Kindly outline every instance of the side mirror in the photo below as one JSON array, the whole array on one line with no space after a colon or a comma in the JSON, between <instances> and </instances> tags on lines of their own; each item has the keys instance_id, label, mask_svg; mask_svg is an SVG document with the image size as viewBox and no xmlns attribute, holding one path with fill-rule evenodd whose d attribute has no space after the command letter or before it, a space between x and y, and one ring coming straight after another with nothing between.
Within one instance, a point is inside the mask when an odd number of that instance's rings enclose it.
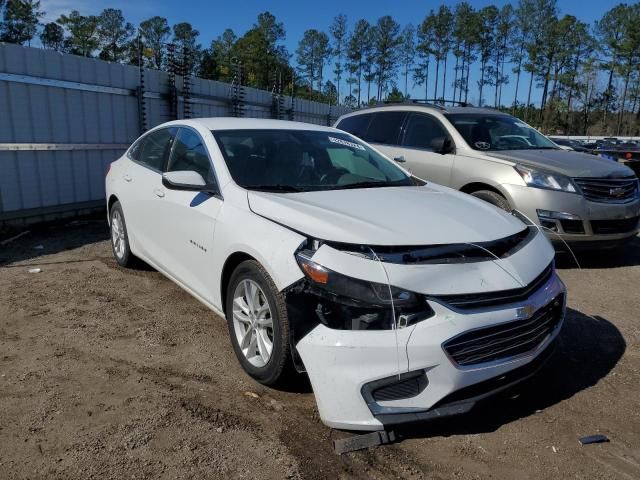
<instances>
[{"instance_id":1,"label":"side mirror","mask_svg":"<svg viewBox=\"0 0 640 480\"><path fill-rule=\"evenodd\" d=\"M211 188L200 174L194 171L176 171L172 172L165 172L162 176L162 183L167 189L174 190L195 191L202 192L204 191L213 193L216 189Z\"/></svg>"},{"instance_id":2,"label":"side mirror","mask_svg":"<svg viewBox=\"0 0 640 480\"><path fill-rule=\"evenodd\" d=\"M444 137L438 137L431 140L430 146L436 153L445 154L449 153L453 151L453 147L451 139Z\"/></svg>"}]
</instances>

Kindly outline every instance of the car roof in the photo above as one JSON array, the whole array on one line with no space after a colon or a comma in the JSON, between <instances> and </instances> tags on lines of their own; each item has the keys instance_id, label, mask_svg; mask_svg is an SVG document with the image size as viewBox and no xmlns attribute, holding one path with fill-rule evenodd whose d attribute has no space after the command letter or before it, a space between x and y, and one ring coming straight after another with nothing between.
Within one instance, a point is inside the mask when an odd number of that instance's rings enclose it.
<instances>
[{"instance_id":1,"label":"car roof","mask_svg":"<svg viewBox=\"0 0 640 480\"><path fill-rule=\"evenodd\" d=\"M162 126L177 125L185 125L198 126L205 129L214 131L248 129L265 129L292 130L335 131L337 130L331 127L300 122L280 120L252 118L220 117L211 117L207 118L197 118L178 120L166 123Z\"/></svg>"},{"instance_id":2,"label":"car roof","mask_svg":"<svg viewBox=\"0 0 640 480\"><path fill-rule=\"evenodd\" d=\"M451 113L481 114L490 115L509 115L496 109L467 106L444 106L436 104L423 104L411 102L406 102L402 103L398 103L370 106L350 113L343 116L344 117L365 113L370 113L378 111L421 111L436 112L444 114Z\"/></svg>"}]
</instances>

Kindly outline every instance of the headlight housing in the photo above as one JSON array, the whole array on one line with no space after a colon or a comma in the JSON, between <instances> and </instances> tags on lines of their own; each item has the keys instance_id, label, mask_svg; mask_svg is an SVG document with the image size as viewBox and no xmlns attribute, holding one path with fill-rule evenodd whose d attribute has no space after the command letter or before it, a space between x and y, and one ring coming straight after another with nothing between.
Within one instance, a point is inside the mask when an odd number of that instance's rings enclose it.
<instances>
[{"instance_id":1,"label":"headlight housing","mask_svg":"<svg viewBox=\"0 0 640 480\"><path fill-rule=\"evenodd\" d=\"M357 330L379 330L405 327L431 317L435 314L429 305L425 296L386 284L366 281L346 276L322 266L315 262L304 251L296 253L296 259L308 283L305 292L313 304L313 311L320 321L331 328Z\"/></svg>"},{"instance_id":2,"label":"headlight housing","mask_svg":"<svg viewBox=\"0 0 640 480\"><path fill-rule=\"evenodd\" d=\"M562 191L572 193L578 193L578 190L572 180L568 177L560 174L547 172L540 170L536 170L519 165L514 167L527 185L531 187L553 190Z\"/></svg>"},{"instance_id":3,"label":"headlight housing","mask_svg":"<svg viewBox=\"0 0 640 480\"><path fill-rule=\"evenodd\" d=\"M374 282L370 282L346 276L321 266L299 251L295 258L306 277L314 286L323 290L329 295L345 303L367 306L390 307L392 297L394 307L411 306L419 303L418 295L389 285Z\"/></svg>"}]
</instances>

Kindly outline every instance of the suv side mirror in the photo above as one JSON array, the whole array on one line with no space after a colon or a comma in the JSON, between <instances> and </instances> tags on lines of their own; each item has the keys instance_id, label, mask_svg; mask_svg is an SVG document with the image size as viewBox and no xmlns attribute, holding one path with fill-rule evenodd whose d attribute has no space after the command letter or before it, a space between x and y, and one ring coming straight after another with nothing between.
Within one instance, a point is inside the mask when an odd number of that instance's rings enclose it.
<instances>
[{"instance_id":1,"label":"suv side mirror","mask_svg":"<svg viewBox=\"0 0 640 480\"><path fill-rule=\"evenodd\" d=\"M453 146L452 142L450 138L442 137L438 137L431 140L430 146L436 153L445 154L449 153L453 151Z\"/></svg>"},{"instance_id":2,"label":"suv side mirror","mask_svg":"<svg viewBox=\"0 0 640 480\"><path fill-rule=\"evenodd\" d=\"M217 190L212 186L207 184L202 175L194 171L175 171L171 172L166 172L162 174L162 183L167 189L174 190L193 191L202 192L217 193Z\"/></svg>"}]
</instances>

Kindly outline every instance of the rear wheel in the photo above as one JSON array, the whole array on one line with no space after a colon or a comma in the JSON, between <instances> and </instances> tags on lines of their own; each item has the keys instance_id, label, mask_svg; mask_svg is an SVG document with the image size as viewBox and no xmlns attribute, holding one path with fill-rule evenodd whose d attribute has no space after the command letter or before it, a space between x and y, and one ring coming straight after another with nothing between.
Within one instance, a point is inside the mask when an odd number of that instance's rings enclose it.
<instances>
[{"instance_id":1,"label":"rear wheel","mask_svg":"<svg viewBox=\"0 0 640 480\"><path fill-rule=\"evenodd\" d=\"M135 260L135 258L131 251L129 242L127 229L121 205L119 201L116 201L113 205L110 212L110 225L112 250L118 264L123 267L131 267Z\"/></svg>"},{"instance_id":2,"label":"rear wheel","mask_svg":"<svg viewBox=\"0 0 640 480\"><path fill-rule=\"evenodd\" d=\"M292 368L290 349L290 333L285 300L264 268L257 261L249 260L240 264L232 274L227 290L226 307L226 317L233 347L240 364L247 373L262 384L269 385L280 383L287 377Z\"/></svg>"},{"instance_id":3,"label":"rear wheel","mask_svg":"<svg viewBox=\"0 0 640 480\"><path fill-rule=\"evenodd\" d=\"M507 199L500 194L493 191L487 190L479 190L471 193L471 195L492 204L497 207L509 212L513 209L511 208Z\"/></svg>"}]
</instances>

